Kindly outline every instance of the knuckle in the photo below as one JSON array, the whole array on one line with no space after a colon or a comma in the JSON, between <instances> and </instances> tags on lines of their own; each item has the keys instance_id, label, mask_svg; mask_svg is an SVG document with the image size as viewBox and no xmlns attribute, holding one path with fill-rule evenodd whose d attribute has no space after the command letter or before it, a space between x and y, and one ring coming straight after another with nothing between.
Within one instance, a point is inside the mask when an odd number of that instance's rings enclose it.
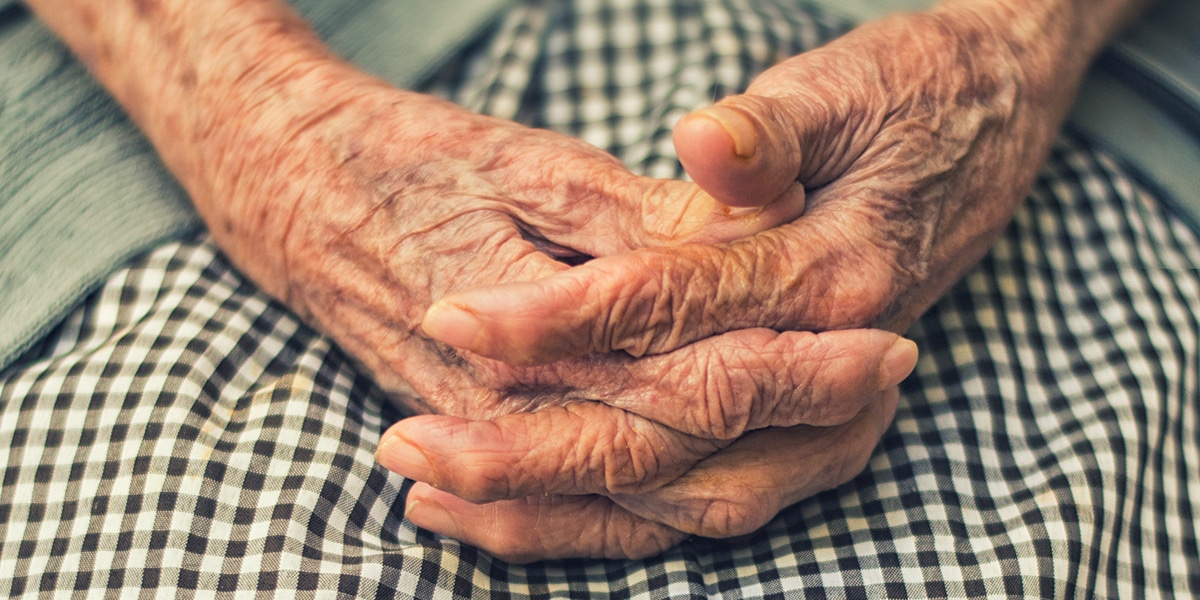
<instances>
[{"instance_id":1,"label":"knuckle","mask_svg":"<svg viewBox=\"0 0 1200 600\"><path fill-rule=\"evenodd\" d=\"M663 525L624 515L624 518L613 516L608 519L610 525L606 527L602 539L604 540L602 553L606 559L640 559L658 554L670 548L681 541L685 534ZM619 507L613 504L612 511L621 511Z\"/></svg>"},{"instance_id":2,"label":"knuckle","mask_svg":"<svg viewBox=\"0 0 1200 600\"><path fill-rule=\"evenodd\" d=\"M834 424L830 421L844 422L849 416L843 418L831 414L837 412L838 405L831 388L823 379L831 365L837 360L837 351L829 344L824 342L820 336L809 334L810 342L807 349L808 356L801 369L794 374L792 401L781 403L791 409L787 416L791 425L799 424L818 425Z\"/></svg>"},{"instance_id":3,"label":"knuckle","mask_svg":"<svg viewBox=\"0 0 1200 600\"><path fill-rule=\"evenodd\" d=\"M636 494L657 486L658 482L680 470L671 468L671 445L658 428L636 417L626 415L626 426L619 429L612 439L612 445L604 460L604 487L609 494Z\"/></svg>"},{"instance_id":4,"label":"knuckle","mask_svg":"<svg viewBox=\"0 0 1200 600\"><path fill-rule=\"evenodd\" d=\"M489 460L476 460L472 461L461 461L457 469L457 474L452 475L444 489L463 499L475 504L511 498L514 492L514 482L512 478L512 466L505 461Z\"/></svg>"},{"instance_id":5,"label":"knuckle","mask_svg":"<svg viewBox=\"0 0 1200 600\"><path fill-rule=\"evenodd\" d=\"M725 418L731 424L730 437L738 437L747 431L767 427L784 427L821 422L826 418L825 413L832 405L830 387L824 383L824 371L832 358L830 345L821 343L820 335L809 332L791 332L777 333L766 329L744 332L736 339L737 347L724 349L724 370L729 376Z\"/></svg>"},{"instance_id":6,"label":"knuckle","mask_svg":"<svg viewBox=\"0 0 1200 600\"><path fill-rule=\"evenodd\" d=\"M700 535L717 538L733 537L753 532L760 528L773 518L777 511L776 504L759 491L744 488L718 497L707 498L699 509L697 522Z\"/></svg>"},{"instance_id":7,"label":"knuckle","mask_svg":"<svg viewBox=\"0 0 1200 600\"><path fill-rule=\"evenodd\" d=\"M602 308L592 308L597 317L592 321L591 335L594 348L601 351L622 350L633 356L642 356L650 351L659 329L671 319L661 311L662 298L670 295L670 281L660 278L651 277L646 274L659 273L662 265L647 253L633 254L631 259L612 263L613 269L606 275L613 284L612 291L595 299Z\"/></svg>"},{"instance_id":8,"label":"knuckle","mask_svg":"<svg viewBox=\"0 0 1200 600\"><path fill-rule=\"evenodd\" d=\"M537 462L555 471L550 477L558 482L550 484L554 491L572 494L589 493L634 494L658 487L663 482L677 476L691 464L681 460L680 445L669 428L635 414L610 408L594 402L578 402L562 408L569 418L560 420L559 439L567 442L542 444ZM544 468L540 476L530 475L531 479L545 483L547 472ZM536 491L536 482L528 491Z\"/></svg>"},{"instance_id":9,"label":"knuckle","mask_svg":"<svg viewBox=\"0 0 1200 600\"><path fill-rule=\"evenodd\" d=\"M707 267L718 275L713 281L694 280L691 285L702 286L695 295L706 303L700 307L707 323L728 323L731 319L746 326L759 317L757 313L764 303L770 305L778 280L778 270L783 266L775 264L779 255L774 246L778 239L775 235L766 234L740 243L735 243L720 251L710 250L701 258L707 263Z\"/></svg>"},{"instance_id":10,"label":"knuckle","mask_svg":"<svg viewBox=\"0 0 1200 600\"><path fill-rule=\"evenodd\" d=\"M728 443L682 433L675 429L630 413L625 413L623 419L601 440L594 444L579 444L581 451L594 461L596 455L601 455L603 476L602 489L604 493L615 495L633 495L651 492L677 479L704 458L724 447ZM596 447L605 448L605 452L596 452Z\"/></svg>"},{"instance_id":11,"label":"knuckle","mask_svg":"<svg viewBox=\"0 0 1200 600\"><path fill-rule=\"evenodd\" d=\"M700 422L695 424L699 432L716 439L727 440L739 437L748 429L754 409L753 405L757 393L736 382L734 376L735 370L718 356L711 360L716 364L710 363L702 373L703 383L701 388L704 392L704 401L699 404L703 409L700 413Z\"/></svg>"},{"instance_id":12,"label":"knuckle","mask_svg":"<svg viewBox=\"0 0 1200 600\"><path fill-rule=\"evenodd\" d=\"M624 351L636 357L673 351L696 339L709 335L722 325L722 319L713 317L723 311L713 307L721 291L720 282L726 280L712 257L720 255L711 250L688 246L662 250L645 250L636 254L638 259L624 262L622 272L613 274L620 283L620 291L613 297L604 322L597 324L595 334L606 342L603 347Z\"/></svg>"},{"instance_id":13,"label":"knuckle","mask_svg":"<svg viewBox=\"0 0 1200 600\"><path fill-rule=\"evenodd\" d=\"M809 254L797 248L790 229L777 229L761 233L751 238L731 244L730 251L720 257L721 282L730 282L720 288L713 304L714 310L719 312L709 317L728 324L726 328L757 326L790 329L789 325L805 315L797 307L804 308L795 301L805 291L812 287L805 268L812 260Z\"/></svg>"}]
</instances>

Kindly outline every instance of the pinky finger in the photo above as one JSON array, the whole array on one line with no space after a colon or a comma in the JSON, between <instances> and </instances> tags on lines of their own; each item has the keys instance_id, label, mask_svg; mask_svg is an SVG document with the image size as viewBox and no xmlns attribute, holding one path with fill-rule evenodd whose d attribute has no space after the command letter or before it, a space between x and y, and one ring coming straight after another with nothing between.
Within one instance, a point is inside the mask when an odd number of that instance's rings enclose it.
<instances>
[{"instance_id":1,"label":"pinky finger","mask_svg":"<svg viewBox=\"0 0 1200 600\"><path fill-rule=\"evenodd\" d=\"M703 460L689 471L665 486L643 494L613 495L613 500L632 513L696 535L723 538L747 534L763 526L784 508L817 493L834 488L854 478L865 468L879 441L892 422L898 403L899 391L892 387L880 400L868 406L850 422L834 427L799 426L756 430L739 439L732 445Z\"/></svg>"},{"instance_id":2,"label":"pinky finger","mask_svg":"<svg viewBox=\"0 0 1200 600\"><path fill-rule=\"evenodd\" d=\"M405 517L418 526L479 548L507 562L527 563L545 559L578 558L636 559L658 554L681 542L688 535L668 526L636 516L602 496L541 496L479 504L474 504L423 483L416 483L408 494Z\"/></svg>"}]
</instances>

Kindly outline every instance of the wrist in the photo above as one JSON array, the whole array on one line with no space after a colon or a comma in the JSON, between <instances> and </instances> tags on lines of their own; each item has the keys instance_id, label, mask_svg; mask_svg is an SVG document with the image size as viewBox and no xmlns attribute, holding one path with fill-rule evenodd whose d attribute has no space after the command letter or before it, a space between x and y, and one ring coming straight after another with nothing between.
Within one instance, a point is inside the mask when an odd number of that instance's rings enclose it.
<instances>
[{"instance_id":1,"label":"wrist","mask_svg":"<svg viewBox=\"0 0 1200 600\"><path fill-rule=\"evenodd\" d=\"M207 122L195 145L198 151L196 184L188 189L216 241L257 284L305 317L304 295L294 292L311 257L311 240L351 222L366 222L377 205L358 202L366 193L372 201L389 202L390 170L401 173L432 143L429 137L447 127L434 113L446 109L446 103L424 95L396 89L340 61L300 56L278 61L275 66L239 79L228 95L213 102ZM380 123L403 118L413 124L402 138Z\"/></svg>"},{"instance_id":2,"label":"wrist","mask_svg":"<svg viewBox=\"0 0 1200 600\"><path fill-rule=\"evenodd\" d=\"M284 251L292 223L307 195L319 187L318 179L329 164L328 122L345 109L345 81L339 79L342 71L352 72L336 63L302 56L276 56L271 67L251 71L208 89L203 100L198 100L186 135L186 142L161 147L159 153L176 152L176 160L167 162L186 189L213 236L234 262L267 292L285 301L289 301L287 260Z\"/></svg>"},{"instance_id":3,"label":"wrist","mask_svg":"<svg viewBox=\"0 0 1200 600\"><path fill-rule=\"evenodd\" d=\"M287 302L287 263L282 251L293 216L322 163L306 159L322 151L310 136L322 119L339 110L350 79L367 79L327 50L309 27L284 4L251 1L227 8L231 17L200 18L214 7L198 8L192 16L203 23L181 33L161 67L160 75L140 86L122 102L152 142L168 168L182 184L217 242L239 268L269 293Z\"/></svg>"},{"instance_id":4,"label":"wrist","mask_svg":"<svg viewBox=\"0 0 1200 600\"><path fill-rule=\"evenodd\" d=\"M1064 117L1090 64L1112 37L1122 30L1151 0L942 0L932 12L963 27L972 34L992 41L993 45L1017 71L1025 99L1047 109L1047 114L1058 120Z\"/></svg>"},{"instance_id":5,"label":"wrist","mask_svg":"<svg viewBox=\"0 0 1200 600\"><path fill-rule=\"evenodd\" d=\"M254 131L271 130L282 136L304 112L311 112L320 101L318 88L303 93L303 86L341 65L299 18L284 7L266 14L247 13L226 20L243 24L217 32L218 25L192 30L180 36L179 46L166 49L170 54L158 72L133 74L146 82L132 87L137 91L120 100L148 136L167 165L198 203L204 203L223 191L213 186L234 174L232 161L262 148L248 145Z\"/></svg>"}]
</instances>

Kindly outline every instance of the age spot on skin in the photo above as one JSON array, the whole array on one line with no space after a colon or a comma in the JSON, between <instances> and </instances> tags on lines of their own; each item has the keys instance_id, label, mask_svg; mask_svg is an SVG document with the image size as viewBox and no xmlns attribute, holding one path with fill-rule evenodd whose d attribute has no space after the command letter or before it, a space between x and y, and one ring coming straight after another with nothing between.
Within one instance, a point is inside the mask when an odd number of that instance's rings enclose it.
<instances>
[{"instance_id":1,"label":"age spot on skin","mask_svg":"<svg viewBox=\"0 0 1200 600\"><path fill-rule=\"evenodd\" d=\"M157 8L157 4L155 0L134 0L134 6L139 16L144 19L149 17Z\"/></svg>"},{"instance_id":2,"label":"age spot on skin","mask_svg":"<svg viewBox=\"0 0 1200 600\"><path fill-rule=\"evenodd\" d=\"M180 78L180 83L183 88L187 90L192 90L196 88L198 80L198 76L196 70L191 67L187 67L181 75Z\"/></svg>"},{"instance_id":3,"label":"age spot on skin","mask_svg":"<svg viewBox=\"0 0 1200 600\"><path fill-rule=\"evenodd\" d=\"M80 10L80 20L85 29L89 32L95 32L97 28L98 22L97 16L95 10L90 6L84 5Z\"/></svg>"}]
</instances>

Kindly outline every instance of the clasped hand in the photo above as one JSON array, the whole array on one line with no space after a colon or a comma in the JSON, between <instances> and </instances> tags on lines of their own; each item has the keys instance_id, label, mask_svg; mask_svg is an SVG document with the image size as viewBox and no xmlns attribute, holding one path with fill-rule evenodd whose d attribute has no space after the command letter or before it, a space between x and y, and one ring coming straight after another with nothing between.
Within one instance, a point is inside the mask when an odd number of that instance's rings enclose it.
<instances>
[{"instance_id":1,"label":"clasped hand","mask_svg":"<svg viewBox=\"0 0 1200 600\"><path fill-rule=\"evenodd\" d=\"M627 256L648 248L709 248L788 222L803 209L803 190L760 211L732 212L692 184L635 177L609 155L564 136L474 114L430 97L399 91L340 67L321 65L300 85L322 109L314 114L307 95L258 108L265 116L246 119L229 140L241 162L233 177L207 177L223 186L213 194L229 200L208 216L211 233L240 267L309 322L330 335L410 412L437 414L404 419L386 434L377 452L382 465L421 482L408 495L407 515L413 522L472 543L513 561L562 556L629 557L658 553L690 534L725 536L754 531L789 503L843 482L861 469L895 409L898 382L914 367L915 347L893 333L874 330L810 332L741 328L638 357L628 352L595 352L545 362L535 351L498 360L433 340L421 326L435 300L490 286L535 281L571 272L570 263ZM696 281L694 292L738 287L737 279ZM653 315L633 306L612 319L634 322ZM654 264L629 264L630 278L643 279ZM528 331L538 333L544 317L538 315ZM651 310L668 313L676 309L665 303ZM272 140L289 139L285 152Z\"/></svg>"},{"instance_id":2,"label":"clasped hand","mask_svg":"<svg viewBox=\"0 0 1200 600\"><path fill-rule=\"evenodd\" d=\"M565 137L474 114L435 99L393 89L337 63L297 69L296 91L247 104L229 138L215 145L216 169L200 179L220 185L197 196L229 199L206 214L213 235L240 267L347 350L395 398L420 416L401 420L385 434L376 456L385 467L418 481L408 494L407 518L513 561L566 556L634 557L657 553L690 535L733 536L757 529L787 505L846 481L861 471L896 410L899 382L915 367L916 347L896 335L985 251L1031 183L1062 108L1032 102L1011 48L976 17L943 12L892 18L775 66L742 94L686 117L676 128L676 149L696 184L637 178L603 152Z\"/></svg>"},{"instance_id":3,"label":"clasped hand","mask_svg":"<svg viewBox=\"0 0 1200 600\"><path fill-rule=\"evenodd\" d=\"M794 218L804 196L749 214L733 214L692 184L634 177L604 152L562 136L476 115L439 101L365 85L304 135L306 154L295 158L310 169L323 157L327 167L315 170L321 193L303 193L287 216L281 296L311 323L328 332L410 411L440 415L406 418L387 433L377 452L382 465L421 482L409 494L407 516L416 523L449 534L513 560L575 555L621 557L656 554L690 534L726 536L755 530L787 504L842 482L860 470L895 408L898 383L913 367L915 348L892 333L870 330L812 333L750 328L719 334L653 355L594 353L546 362L534 354L493 359L432 340L421 327L426 311L439 298L482 286L540 280L570 271L568 264L590 257L628 256L641 248L715 245Z\"/></svg>"},{"instance_id":4,"label":"clasped hand","mask_svg":"<svg viewBox=\"0 0 1200 600\"><path fill-rule=\"evenodd\" d=\"M559 135L477 115L426 96L394 89L338 60L283 1L121 3L98 13L88 2L31 2L123 105L191 196L215 240L245 275L337 341L394 398L419 416L400 421L385 434L377 455L383 465L418 481L407 498L409 519L516 561L559 556L644 557L692 535L727 536L753 531L790 503L847 480L862 469L897 408L899 383L914 367L917 351L899 333L981 256L1029 188L1104 27L1078 27L1063 17L1079 3L948 0L929 13L889 18L768 69L747 91L685 118L675 129L676 149L695 184L636 178L604 152Z\"/></svg>"},{"instance_id":5,"label":"clasped hand","mask_svg":"<svg viewBox=\"0 0 1200 600\"><path fill-rule=\"evenodd\" d=\"M623 364L639 369L662 363L654 393L628 403L628 388L611 388L578 402L484 422L427 416L400 422L387 433L378 455L383 465L420 481L408 498L410 519L515 560L566 555L638 556L659 551L687 533L727 537L754 530L790 503L844 482L859 472L895 413L898 383L914 365L915 349L867 326L902 331L984 253L1030 187L1062 108L1029 103L1023 73L1009 47L975 17L945 12L897 17L860 29L826 47L788 60L760 76L747 92L687 116L676 128L676 147L688 173L711 197L728 206L787 212L807 196L807 211L787 222L729 242L630 246L547 276L442 295L424 317L423 332L480 360L481 355L520 365Z\"/></svg>"}]
</instances>

